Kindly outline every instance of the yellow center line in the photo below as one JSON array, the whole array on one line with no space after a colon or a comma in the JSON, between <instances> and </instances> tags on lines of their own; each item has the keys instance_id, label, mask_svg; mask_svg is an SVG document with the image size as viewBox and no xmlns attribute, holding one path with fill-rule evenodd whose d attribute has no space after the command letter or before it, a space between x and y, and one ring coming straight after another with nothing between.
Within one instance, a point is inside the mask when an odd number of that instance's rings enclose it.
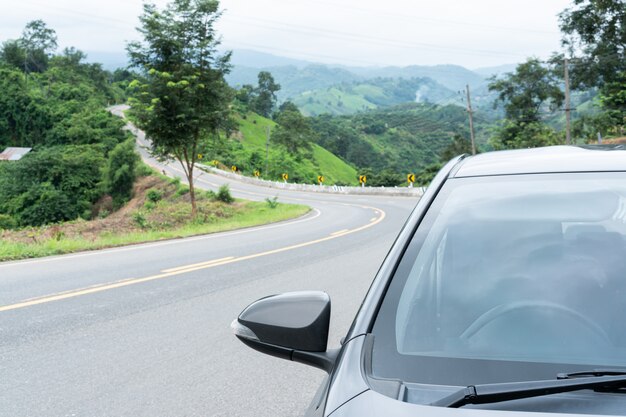
<instances>
[{"instance_id":1,"label":"yellow center line","mask_svg":"<svg viewBox=\"0 0 626 417\"><path fill-rule=\"evenodd\" d=\"M344 234L350 230L348 229L342 229L344 230L337 231L330 234L331 236L335 236Z\"/></svg>"},{"instance_id":2,"label":"yellow center line","mask_svg":"<svg viewBox=\"0 0 626 417\"><path fill-rule=\"evenodd\" d=\"M167 269L160 271L163 273L176 272L196 267L201 267L210 266L214 263L218 263L235 258L231 256L232 257L228 257L215 260L188 265L172 268Z\"/></svg>"},{"instance_id":3,"label":"yellow center line","mask_svg":"<svg viewBox=\"0 0 626 417\"><path fill-rule=\"evenodd\" d=\"M172 268L163 270L161 274L140 278L131 278L118 281L108 284L97 285L53 294L37 298L25 300L18 303L2 306L0 306L0 312L19 309L32 306L101 292L137 284L170 277L209 268L280 253L316 244L340 237L355 233L371 227L383 221L385 217L385 212L380 209L380 215L375 222L371 222L360 227L351 230L339 231L343 233L329 236L297 244L249 255L238 257L227 257L209 261ZM360 206L365 208L372 209L372 207Z\"/></svg>"}]
</instances>

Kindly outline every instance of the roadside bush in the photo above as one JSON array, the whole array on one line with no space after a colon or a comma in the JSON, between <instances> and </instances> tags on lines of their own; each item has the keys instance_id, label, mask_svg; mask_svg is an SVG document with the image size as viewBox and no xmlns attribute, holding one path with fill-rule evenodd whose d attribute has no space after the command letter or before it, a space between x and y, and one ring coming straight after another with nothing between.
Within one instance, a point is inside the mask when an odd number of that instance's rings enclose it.
<instances>
[{"instance_id":1,"label":"roadside bush","mask_svg":"<svg viewBox=\"0 0 626 417\"><path fill-rule=\"evenodd\" d=\"M151 175L155 172L151 167L146 164L142 162L141 162L136 165L135 173L136 177L142 177Z\"/></svg>"},{"instance_id":2,"label":"roadside bush","mask_svg":"<svg viewBox=\"0 0 626 417\"><path fill-rule=\"evenodd\" d=\"M231 203L235 200L231 194L230 193L230 189L227 184L225 184L221 186L217 192L216 196L217 200L230 204Z\"/></svg>"},{"instance_id":3,"label":"roadside bush","mask_svg":"<svg viewBox=\"0 0 626 417\"><path fill-rule=\"evenodd\" d=\"M86 217L91 217L91 207L102 195L101 179L105 160L102 156L103 151L101 145L70 145L43 149L29 154L18 162L9 164L0 171L0 213L10 215L21 226L36 226L75 219L87 213Z\"/></svg>"},{"instance_id":4,"label":"roadside bush","mask_svg":"<svg viewBox=\"0 0 626 417\"><path fill-rule=\"evenodd\" d=\"M147 228L148 224L148 222L144 214L141 211L137 211L132 214L133 220L134 221L136 225L143 229Z\"/></svg>"},{"instance_id":5,"label":"roadside bush","mask_svg":"<svg viewBox=\"0 0 626 417\"><path fill-rule=\"evenodd\" d=\"M0 229L13 229L17 227L17 222L12 216L4 214L0 214Z\"/></svg>"},{"instance_id":6,"label":"roadside bush","mask_svg":"<svg viewBox=\"0 0 626 417\"><path fill-rule=\"evenodd\" d=\"M234 199L231 194L230 191L228 184L224 184L219 188L216 196L217 200L230 204L230 203L234 202Z\"/></svg>"},{"instance_id":7,"label":"roadside bush","mask_svg":"<svg viewBox=\"0 0 626 417\"><path fill-rule=\"evenodd\" d=\"M133 185L136 178L136 166L139 160L139 156L135 151L135 144L131 139L119 144L111 151L106 172L105 178L107 189L110 194L113 198L114 206L119 207L132 196Z\"/></svg>"},{"instance_id":8,"label":"roadside bush","mask_svg":"<svg viewBox=\"0 0 626 417\"><path fill-rule=\"evenodd\" d=\"M156 203L161 200L162 196L162 192L156 189L149 189L146 193L146 198L153 203Z\"/></svg>"},{"instance_id":9,"label":"roadside bush","mask_svg":"<svg viewBox=\"0 0 626 417\"><path fill-rule=\"evenodd\" d=\"M276 196L272 198L266 198L265 200L269 207L269 208L274 209L278 206L278 196Z\"/></svg>"}]
</instances>

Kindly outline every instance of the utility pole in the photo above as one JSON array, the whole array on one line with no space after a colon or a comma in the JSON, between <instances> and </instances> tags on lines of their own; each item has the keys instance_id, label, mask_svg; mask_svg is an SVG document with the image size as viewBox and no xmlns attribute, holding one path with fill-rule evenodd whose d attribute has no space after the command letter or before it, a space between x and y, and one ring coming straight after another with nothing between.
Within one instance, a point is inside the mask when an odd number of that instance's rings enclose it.
<instances>
[{"instance_id":1,"label":"utility pole","mask_svg":"<svg viewBox=\"0 0 626 417\"><path fill-rule=\"evenodd\" d=\"M265 169L265 173L267 179L267 174L269 170L269 153L270 133L270 125L266 125L266 154Z\"/></svg>"},{"instance_id":2,"label":"utility pole","mask_svg":"<svg viewBox=\"0 0 626 417\"><path fill-rule=\"evenodd\" d=\"M475 137L474 133L473 118L473 111L471 106L469 85L467 83L466 87L467 103L467 111L469 115L469 119L470 131L471 138L472 154L475 155L476 153Z\"/></svg>"},{"instance_id":3,"label":"utility pole","mask_svg":"<svg viewBox=\"0 0 626 417\"><path fill-rule=\"evenodd\" d=\"M571 144L571 119L570 92L569 77L568 64L568 60L566 57L564 60L564 69L565 91L565 101L566 123L566 144L569 145Z\"/></svg>"}]
</instances>

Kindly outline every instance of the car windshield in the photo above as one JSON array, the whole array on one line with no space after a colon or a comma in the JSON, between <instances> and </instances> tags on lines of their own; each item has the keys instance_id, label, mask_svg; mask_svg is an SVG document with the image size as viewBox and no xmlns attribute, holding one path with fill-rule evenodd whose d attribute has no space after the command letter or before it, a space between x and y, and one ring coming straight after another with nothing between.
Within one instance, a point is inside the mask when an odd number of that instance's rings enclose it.
<instances>
[{"instance_id":1,"label":"car windshield","mask_svg":"<svg viewBox=\"0 0 626 417\"><path fill-rule=\"evenodd\" d=\"M597 367L626 367L626 230L626 173L577 173L465 178L451 179L444 186L426 214L407 249L386 295L372 331L375 337L372 363L374 376L414 382L448 385L461 385L546 378L554 378L557 373Z\"/></svg>"}]
</instances>

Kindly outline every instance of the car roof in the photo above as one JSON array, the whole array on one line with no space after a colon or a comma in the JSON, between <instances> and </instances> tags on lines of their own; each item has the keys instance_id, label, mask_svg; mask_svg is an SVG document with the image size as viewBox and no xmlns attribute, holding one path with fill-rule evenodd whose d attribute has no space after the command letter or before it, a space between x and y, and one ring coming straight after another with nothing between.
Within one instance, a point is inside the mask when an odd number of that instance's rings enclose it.
<instances>
[{"instance_id":1,"label":"car roof","mask_svg":"<svg viewBox=\"0 0 626 417\"><path fill-rule=\"evenodd\" d=\"M595 172L626 171L626 149L623 145L599 146L557 146L529 149L489 152L466 158L453 170L450 176L454 178L482 176L575 172Z\"/></svg>"}]
</instances>

